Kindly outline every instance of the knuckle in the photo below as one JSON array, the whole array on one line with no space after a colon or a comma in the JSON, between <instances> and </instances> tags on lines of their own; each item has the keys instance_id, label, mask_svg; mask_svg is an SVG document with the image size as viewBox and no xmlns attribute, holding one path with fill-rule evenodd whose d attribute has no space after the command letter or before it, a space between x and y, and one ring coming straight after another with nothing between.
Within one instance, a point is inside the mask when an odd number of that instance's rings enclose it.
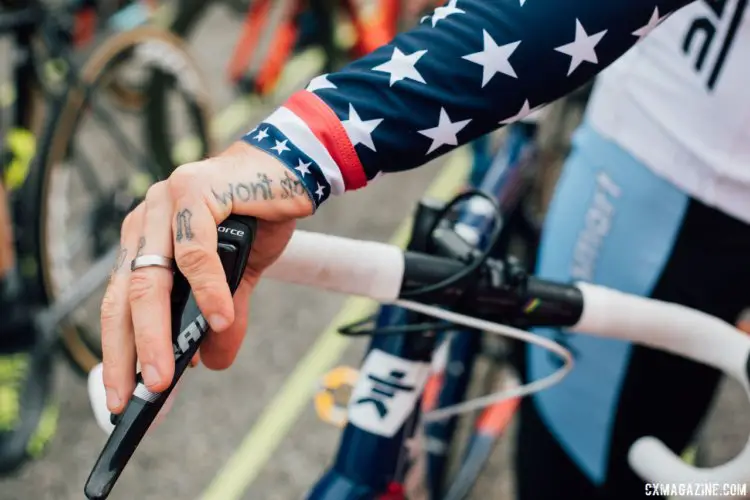
<instances>
[{"instance_id":1,"label":"knuckle","mask_svg":"<svg viewBox=\"0 0 750 500\"><path fill-rule=\"evenodd\" d=\"M100 309L100 317L101 323L104 328L117 318L119 309L115 294L110 287L108 287L103 297Z\"/></svg>"},{"instance_id":2,"label":"knuckle","mask_svg":"<svg viewBox=\"0 0 750 500\"><path fill-rule=\"evenodd\" d=\"M219 305L218 299L222 294L221 286L222 286L220 281L215 281L207 279L194 280L194 281L191 285L191 289L197 297L209 298L207 305L214 307L218 309Z\"/></svg>"},{"instance_id":3,"label":"knuckle","mask_svg":"<svg viewBox=\"0 0 750 500\"><path fill-rule=\"evenodd\" d=\"M203 247L196 245L192 245L182 249L177 256L177 264L186 276L194 276L199 275L206 270L206 266L210 265L212 255Z\"/></svg>"},{"instance_id":4,"label":"knuckle","mask_svg":"<svg viewBox=\"0 0 750 500\"><path fill-rule=\"evenodd\" d=\"M168 187L166 181L161 181L151 185L146 192L145 201L146 206L152 206L165 201L167 197L169 192Z\"/></svg>"},{"instance_id":5,"label":"knuckle","mask_svg":"<svg viewBox=\"0 0 750 500\"><path fill-rule=\"evenodd\" d=\"M123 372L127 365L121 361L121 357L113 353L108 350L104 350L102 358L102 370L104 385L108 387L115 387L123 382Z\"/></svg>"},{"instance_id":6,"label":"knuckle","mask_svg":"<svg viewBox=\"0 0 750 500\"><path fill-rule=\"evenodd\" d=\"M165 187L174 198L178 199L183 196L192 189L196 182L197 178L196 174L197 164L189 163L176 168L165 182Z\"/></svg>"},{"instance_id":7,"label":"knuckle","mask_svg":"<svg viewBox=\"0 0 750 500\"><path fill-rule=\"evenodd\" d=\"M123 235L130 232L136 228L136 221L138 217L141 204L138 205L138 206L126 215L122 223L122 233Z\"/></svg>"},{"instance_id":8,"label":"knuckle","mask_svg":"<svg viewBox=\"0 0 750 500\"><path fill-rule=\"evenodd\" d=\"M154 282L143 272L132 272L130 276L130 284L128 294L129 302L142 302L149 299L149 297L153 295L154 291Z\"/></svg>"},{"instance_id":9,"label":"knuckle","mask_svg":"<svg viewBox=\"0 0 750 500\"><path fill-rule=\"evenodd\" d=\"M119 378L117 374L118 373L119 365L117 362L116 357L112 356L105 355L103 356L102 365L103 369L102 373L103 377L104 385L108 387L113 387L119 383Z\"/></svg>"},{"instance_id":10,"label":"knuckle","mask_svg":"<svg viewBox=\"0 0 750 500\"><path fill-rule=\"evenodd\" d=\"M135 341L139 359L144 360L149 360L154 358L150 355L158 344L157 337L148 331L136 329L134 333Z\"/></svg>"},{"instance_id":11,"label":"knuckle","mask_svg":"<svg viewBox=\"0 0 750 500\"><path fill-rule=\"evenodd\" d=\"M113 374L111 369L105 364L103 364L103 370L102 375L103 379L103 383L106 388L116 388L120 385L120 381Z\"/></svg>"},{"instance_id":12,"label":"knuckle","mask_svg":"<svg viewBox=\"0 0 750 500\"><path fill-rule=\"evenodd\" d=\"M122 247L126 245L129 236L140 231L142 220L142 216L144 209L144 203L142 202L125 216L122 223L120 237Z\"/></svg>"}]
</instances>

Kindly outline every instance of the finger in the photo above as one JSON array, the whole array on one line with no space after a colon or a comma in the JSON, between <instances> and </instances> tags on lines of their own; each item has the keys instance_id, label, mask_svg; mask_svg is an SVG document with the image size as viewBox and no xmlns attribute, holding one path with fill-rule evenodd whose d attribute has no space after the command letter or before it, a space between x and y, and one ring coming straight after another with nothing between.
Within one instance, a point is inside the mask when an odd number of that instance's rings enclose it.
<instances>
[{"instance_id":1,"label":"finger","mask_svg":"<svg viewBox=\"0 0 750 500\"><path fill-rule=\"evenodd\" d=\"M243 278L235 293L233 300L235 313L234 320L231 326L219 334L210 331L200 347L201 360L206 367L213 370L222 370L228 368L233 363L240 348L247 329L250 298L253 287L248 279Z\"/></svg>"},{"instance_id":2,"label":"finger","mask_svg":"<svg viewBox=\"0 0 750 500\"><path fill-rule=\"evenodd\" d=\"M247 269L233 299L235 316L233 324L230 328L218 335L211 334L207 335L201 349L202 361L210 369L226 369L234 361L246 333L249 320L249 308L250 298L263 270L274 262L282 252L291 237L295 227L295 221L275 222L259 220L255 240L259 244L253 245L248 261Z\"/></svg>"},{"instance_id":3,"label":"finger","mask_svg":"<svg viewBox=\"0 0 750 500\"><path fill-rule=\"evenodd\" d=\"M166 389L171 383L174 372L174 359L171 337L171 315L170 296L173 280L172 270L153 266L135 269L131 272L129 295L137 354L144 383L151 391L160 392ZM142 229L136 256L156 255L172 259L173 253L170 225L166 221L170 220L172 213L172 201L165 184L161 182L150 187L145 198Z\"/></svg>"},{"instance_id":4,"label":"finger","mask_svg":"<svg viewBox=\"0 0 750 500\"><path fill-rule=\"evenodd\" d=\"M222 332L232 325L234 318L234 309L231 295L224 270L217 251L217 222L206 204L198 198L185 197L175 203L176 210L172 220L175 258L178 267L189 283L197 305L208 322L213 332Z\"/></svg>"},{"instance_id":5,"label":"finger","mask_svg":"<svg viewBox=\"0 0 750 500\"><path fill-rule=\"evenodd\" d=\"M131 258L135 256L144 207L140 205L123 220L121 231L121 247L103 299L100 312L103 362L103 379L106 390L108 409L114 413L120 413L134 390L136 357L133 329L128 294L130 269L129 264Z\"/></svg>"},{"instance_id":6,"label":"finger","mask_svg":"<svg viewBox=\"0 0 750 500\"><path fill-rule=\"evenodd\" d=\"M253 245L248 261L246 273L252 284L254 286L260 278L261 273L268 267L274 263L282 253L291 238L296 226L296 220L291 220L278 222L274 221L258 220L256 235L254 240L257 244Z\"/></svg>"},{"instance_id":7,"label":"finger","mask_svg":"<svg viewBox=\"0 0 750 500\"><path fill-rule=\"evenodd\" d=\"M192 357L190 363L190 367L197 367L200 363L200 353L198 352Z\"/></svg>"}]
</instances>

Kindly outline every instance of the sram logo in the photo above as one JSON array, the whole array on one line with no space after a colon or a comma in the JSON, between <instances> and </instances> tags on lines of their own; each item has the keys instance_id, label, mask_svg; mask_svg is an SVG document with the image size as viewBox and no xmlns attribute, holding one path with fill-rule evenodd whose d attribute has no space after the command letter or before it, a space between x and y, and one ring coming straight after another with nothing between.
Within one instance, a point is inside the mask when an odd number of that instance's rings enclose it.
<instances>
[{"instance_id":1,"label":"sram logo","mask_svg":"<svg viewBox=\"0 0 750 500\"><path fill-rule=\"evenodd\" d=\"M244 236L245 232L243 231L227 227L221 226L218 227L218 232L223 233L227 233L236 236L240 237Z\"/></svg>"},{"instance_id":2,"label":"sram logo","mask_svg":"<svg viewBox=\"0 0 750 500\"><path fill-rule=\"evenodd\" d=\"M206 332L208 328L207 322L203 316L197 316L199 317L180 333L173 344L173 349L175 360L176 360L186 353L192 344L199 341Z\"/></svg>"},{"instance_id":3,"label":"sram logo","mask_svg":"<svg viewBox=\"0 0 750 500\"><path fill-rule=\"evenodd\" d=\"M695 18L689 26L682 43L682 53L693 57L695 72L705 77L705 85L710 91L715 88L735 39L749 0L708 0L703 3L708 7L706 14Z\"/></svg>"}]
</instances>

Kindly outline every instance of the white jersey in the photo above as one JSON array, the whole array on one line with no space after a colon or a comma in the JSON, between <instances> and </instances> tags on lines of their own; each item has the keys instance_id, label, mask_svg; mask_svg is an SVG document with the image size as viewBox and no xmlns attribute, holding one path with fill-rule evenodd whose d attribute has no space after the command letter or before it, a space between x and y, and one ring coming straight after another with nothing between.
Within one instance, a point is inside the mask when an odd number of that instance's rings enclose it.
<instances>
[{"instance_id":1,"label":"white jersey","mask_svg":"<svg viewBox=\"0 0 750 500\"><path fill-rule=\"evenodd\" d=\"M693 197L750 224L750 16L746 15L748 0L719 0L710 2L695 2L675 13L599 76L587 113L593 127L604 136L614 141L656 173L670 181Z\"/></svg>"}]
</instances>

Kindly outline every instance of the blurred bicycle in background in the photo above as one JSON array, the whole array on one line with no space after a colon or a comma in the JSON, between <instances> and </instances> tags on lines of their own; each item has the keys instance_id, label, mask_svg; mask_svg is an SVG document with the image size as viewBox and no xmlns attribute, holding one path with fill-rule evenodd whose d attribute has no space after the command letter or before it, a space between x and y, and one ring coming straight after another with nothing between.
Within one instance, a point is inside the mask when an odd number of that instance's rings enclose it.
<instances>
[{"instance_id":1,"label":"blurred bicycle in background","mask_svg":"<svg viewBox=\"0 0 750 500\"><path fill-rule=\"evenodd\" d=\"M104 282L117 250L120 224L124 215L144 197L149 185L167 176L177 165L207 156L231 133L217 134L211 125L211 103L221 91L241 96L248 108L270 107L308 81L312 75L332 71L389 41L398 31L419 22L419 9L407 9L403 0L228 0L15 2L0 0L0 33L9 33L18 47L30 47L30 59L13 62L12 124L3 130L3 182L10 194L18 254L23 266L28 300L42 308L40 324L49 331L62 325L62 345L75 367L85 374L101 360L98 311ZM528 269L534 269L538 233L561 159L567 154L569 135L581 118L589 88L544 110L542 119L513 124L500 133L476 140L465 188L484 190L500 201L506 227L493 254L497 257L513 256ZM471 490L497 442L511 423L516 401L497 404L469 417L430 424L412 443L411 492L437 498L464 498ZM422 403L424 409L448 406L516 381L523 364L517 344L465 330L436 331L423 328L421 335L437 335L441 344ZM375 336L369 348L389 349L398 343L400 328L424 327L425 318L385 305L372 320L376 329L391 328L389 335ZM487 206L468 202L453 220L457 233L469 239L487 229L481 227ZM202 23L215 15L226 15L224 47L203 43ZM329 398L330 386L320 391L328 403L318 408L323 419L342 427L347 418L331 418L347 401ZM228 88L207 90L201 75L220 67ZM195 50L215 50L208 68L199 68L189 53ZM298 72L294 63L303 56L314 62L306 72ZM245 115L234 123L244 128L251 125ZM420 1L429 10L444 2ZM348 333L371 335L359 325ZM370 456L382 461L384 452L375 450Z\"/></svg>"},{"instance_id":2,"label":"blurred bicycle in background","mask_svg":"<svg viewBox=\"0 0 750 500\"><path fill-rule=\"evenodd\" d=\"M11 241L20 283L12 297L4 297L5 331L0 332L0 432L12 437L4 440L0 470L16 467L19 455L38 456L55 431L57 408L50 400L53 352L61 329L62 345L76 366L85 368L99 351L99 306L119 245L119 229L125 215L144 197L149 185L165 177L186 158L175 159L171 153L181 138L190 137L198 146L194 160L213 152L206 131L210 116L209 101L200 72L175 35L149 26L119 33L106 24L107 18L99 15L100 29L93 29L87 2L67 1L48 2L4 0L0 2L0 34L10 39L14 56L10 62L10 80L3 87L1 154L3 203L7 203L12 227L3 226L3 239ZM134 104L124 97L135 89L146 99Z\"/></svg>"},{"instance_id":3,"label":"blurred bicycle in background","mask_svg":"<svg viewBox=\"0 0 750 500\"><path fill-rule=\"evenodd\" d=\"M207 111L200 122L195 122L196 134L182 134L177 142L151 141L151 152L163 170L207 155L208 136L219 142L234 135L237 127L248 127L253 115L281 100L320 72L331 71L390 41L398 32L415 20L405 18L405 12L413 13L422 10L406 10L401 0L279 0L222 0L206 1L202 0L99 2L89 0L77 6L74 19L73 41L76 47L88 47L101 28L124 33L135 33L147 26L162 26L198 53L202 47L201 25L212 15L225 15L221 22L227 37L225 41L232 48L209 58L219 66L225 64L226 77L235 94L240 95L248 108L232 121L237 125L220 134L210 128ZM143 111L153 130L162 130L182 120L168 108L174 104L166 96L174 87L169 78L153 78L145 84L132 81L126 73L120 72L103 84L109 99L123 112L136 114ZM86 373L102 359L98 329L80 328L66 332L63 345L82 373ZM305 56L312 62L284 88L279 87L284 71L295 72L294 61ZM169 64L176 73L181 67L178 58L154 52L154 60ZM420 0L419 5L438 5L442 2ZM223 53L230 56L227 62L222 57Z\"/></svg>"}]
</instances>

